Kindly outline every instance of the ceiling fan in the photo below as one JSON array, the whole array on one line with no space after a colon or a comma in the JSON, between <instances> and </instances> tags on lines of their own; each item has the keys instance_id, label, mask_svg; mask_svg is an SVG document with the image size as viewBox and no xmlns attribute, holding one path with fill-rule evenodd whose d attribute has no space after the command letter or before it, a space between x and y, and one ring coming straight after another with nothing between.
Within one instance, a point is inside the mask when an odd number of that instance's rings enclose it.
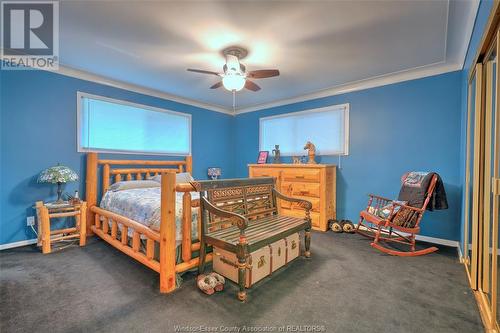
<instances>
[{"instance_id":1,"label":"ceiling fan","mask_svg":"<svg viewBox=\"0 0 500 333\"><path fill-rule=\"evenodd\" d=\"M262 70L246 71L246 67L240 63L240 60L246 57L248 53L246 49L236 46L232 46L223 50L222 53L226 59L226 63L223 67L223 73L219 73L212 71L188 68L187 71L218 76L223 79L211 86L210 89L216 89L222 86L228 90L233 92L235 91L239 91L244 88L255 92L260 90L261 88L249 79L259 79L279 76L280 74L279 70L275 69L266 69Z\"/></svg>"}]
</instances>

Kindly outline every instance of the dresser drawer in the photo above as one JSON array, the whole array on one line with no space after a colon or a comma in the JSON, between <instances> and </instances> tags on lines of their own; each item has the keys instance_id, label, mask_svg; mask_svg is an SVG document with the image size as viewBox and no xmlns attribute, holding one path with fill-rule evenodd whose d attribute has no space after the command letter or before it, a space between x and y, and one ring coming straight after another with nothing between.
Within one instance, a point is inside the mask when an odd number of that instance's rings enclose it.
<instances>
[{"instance_id":1,"label":"dresser drawer","mask_svg":"<svg viewBox=\"0 0 500 333\"><path fill-rule=\"evenodd\" d=\"M251 170L250 177L273 177L278 178L280 175L281 170L272 168L252 168Z\"/></svg>"},{"instance_id":2,"label":"dresser drawer","mask_svg":"<svg viewBox=\"0 0 500 333\"><path fill-rule=\"evenodd\" d=\"M292 181L315 182L319 182L320 180L320 175L321 171L318 169L308 169L304 168L302 169L284 169L282 172L283 180L286 181Z\"/></svg>"},{"instance_id":3,"label":"dresser drawer","mask_svg":"<svg viewBox=\"0 0 500 333\"><path fill-rule=\"evenodd\" d=\"M281 207L287 209L299 210L303 212L306 210L301 207L300 207L298 203L291 202L283 200L279 200L281 201ZM298 198L306 200L312 203L312 211L315 212L320 212L320 200L317 198L310 198L298 197Z\"/></svg>"},{"instance_id":4,"label":"dresser drawer","mask_svg":"<svg viewBox=\"0 0 500 333\"><path fill-rule=\"evenodd\" d=\"M283 182L282 184L281 191L285 194L289 196L296 197L296 196L311 197L320 198L320 183L292 182Z\"/></svg>"},{"instance_id":5,"label":"dresser drawer","mask_svg":"<svg viewBox=\"0 0 500 333\"><path fill-rule=\"evenodd\" d=\"M288 216L303 218L305 217L305 212L304 210L292 209L281 209L281 214ZM319 228L320 228L320 214L316 212L310 212L312 227Z\"/></svg>"}]
</instances>

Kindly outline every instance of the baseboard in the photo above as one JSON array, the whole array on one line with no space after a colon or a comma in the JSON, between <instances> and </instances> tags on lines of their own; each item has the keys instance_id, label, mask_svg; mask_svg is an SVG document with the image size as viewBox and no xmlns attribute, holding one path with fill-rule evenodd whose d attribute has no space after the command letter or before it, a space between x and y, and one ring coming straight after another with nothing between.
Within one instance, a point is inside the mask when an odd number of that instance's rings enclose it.
<instances>
[{"instance_id":1,"label":"baseboard","mask_svg":"<svg viewBox=\"0 0 500 333\"><path fill-rule=\"evenodd\" d=\"M417 240L446 246L459 248L459 242L457 241L450 240L432 237L421 235L417 235L416 238Z\"/></svg>"},{"instance_id":2,"label":"baseboard","mask_svg":"<svg viewBox=\"0 0 500 333\"><path fill-rule=\"evenodd\" d=\"M4 250L13 248L25 246L30 245L37 243L37 239L28 239L30 240L26 240L10 243L0 245L0 250Z\"/></svg>"},{"instance_id":3,"label":"baseboard","mask_svg":"<svg viewBox=\"0 0 500 333\"><path fill-rule=\"evenodd\" d=\"M457 241L450 240L432 237L428 236L420 235L416 235L416 240L427 242L435 244L442 245L450 247L454 247L459 248L459 242ZM410 234L408 234L403 232L398 232L401 234L406 236ZM361 229L366 229L363 225ZM357 224L355 224L355 227L357 227Z\"/></svg>"},{"instance_id":4,"label":"baseboard","mask_svg":"<svg viewBox=\"0 0 500 333\"><path fill-rule=\"evenodd\" d=\"M461 247L459 246L457 246L457 251L458 257L460 261L460 263L464 263L464 259L465 260L463 256L463 254L461 250Z\"/></svg>"}]
</instances>

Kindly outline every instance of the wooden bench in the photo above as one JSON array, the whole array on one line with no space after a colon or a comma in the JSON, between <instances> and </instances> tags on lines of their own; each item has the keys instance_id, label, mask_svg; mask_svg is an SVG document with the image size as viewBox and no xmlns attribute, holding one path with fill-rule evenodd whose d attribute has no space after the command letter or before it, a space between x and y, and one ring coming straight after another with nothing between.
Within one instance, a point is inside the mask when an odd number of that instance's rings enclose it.
<instances>
[{"instance_id":1,"label":"wooden bench","mask_svg":"<svg viewBox=\"0 0 500 333\"><path fill-rule=\"evenodd\" d=\"M304 229L305 257L310 258L311 223L310 212L312 205L309 201L288 197L275 190L275 178L253 178L251 179L241 179L206 181L193 182L192 184L200 193L201 224L199 274L204 273L206 246L215 246L235 254L238 259L238 282L239 286L238 299L242 301L246 300L245 286L247 261L248 255L252 252ZM282 216L278 214L277 199L294 202L304 209L304 218Z\"/></svg>"}]
</instances>

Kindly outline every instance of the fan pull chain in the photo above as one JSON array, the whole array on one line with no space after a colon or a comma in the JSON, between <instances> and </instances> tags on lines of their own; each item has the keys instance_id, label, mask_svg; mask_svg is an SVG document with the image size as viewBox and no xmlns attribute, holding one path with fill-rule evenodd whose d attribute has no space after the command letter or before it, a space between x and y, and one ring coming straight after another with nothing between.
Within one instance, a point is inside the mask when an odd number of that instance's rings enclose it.
<instances>
[{"instance_id":1,"label":"fan pull chain","mask_svg":"<svg viewBox=\"0 0 500 333\"><path fill-rule=\"evenodd\" d=\"M232 89L233 105L233 113L235 113L235 92L237 91L233 90Z\"/></svg>"}]
</instances>

